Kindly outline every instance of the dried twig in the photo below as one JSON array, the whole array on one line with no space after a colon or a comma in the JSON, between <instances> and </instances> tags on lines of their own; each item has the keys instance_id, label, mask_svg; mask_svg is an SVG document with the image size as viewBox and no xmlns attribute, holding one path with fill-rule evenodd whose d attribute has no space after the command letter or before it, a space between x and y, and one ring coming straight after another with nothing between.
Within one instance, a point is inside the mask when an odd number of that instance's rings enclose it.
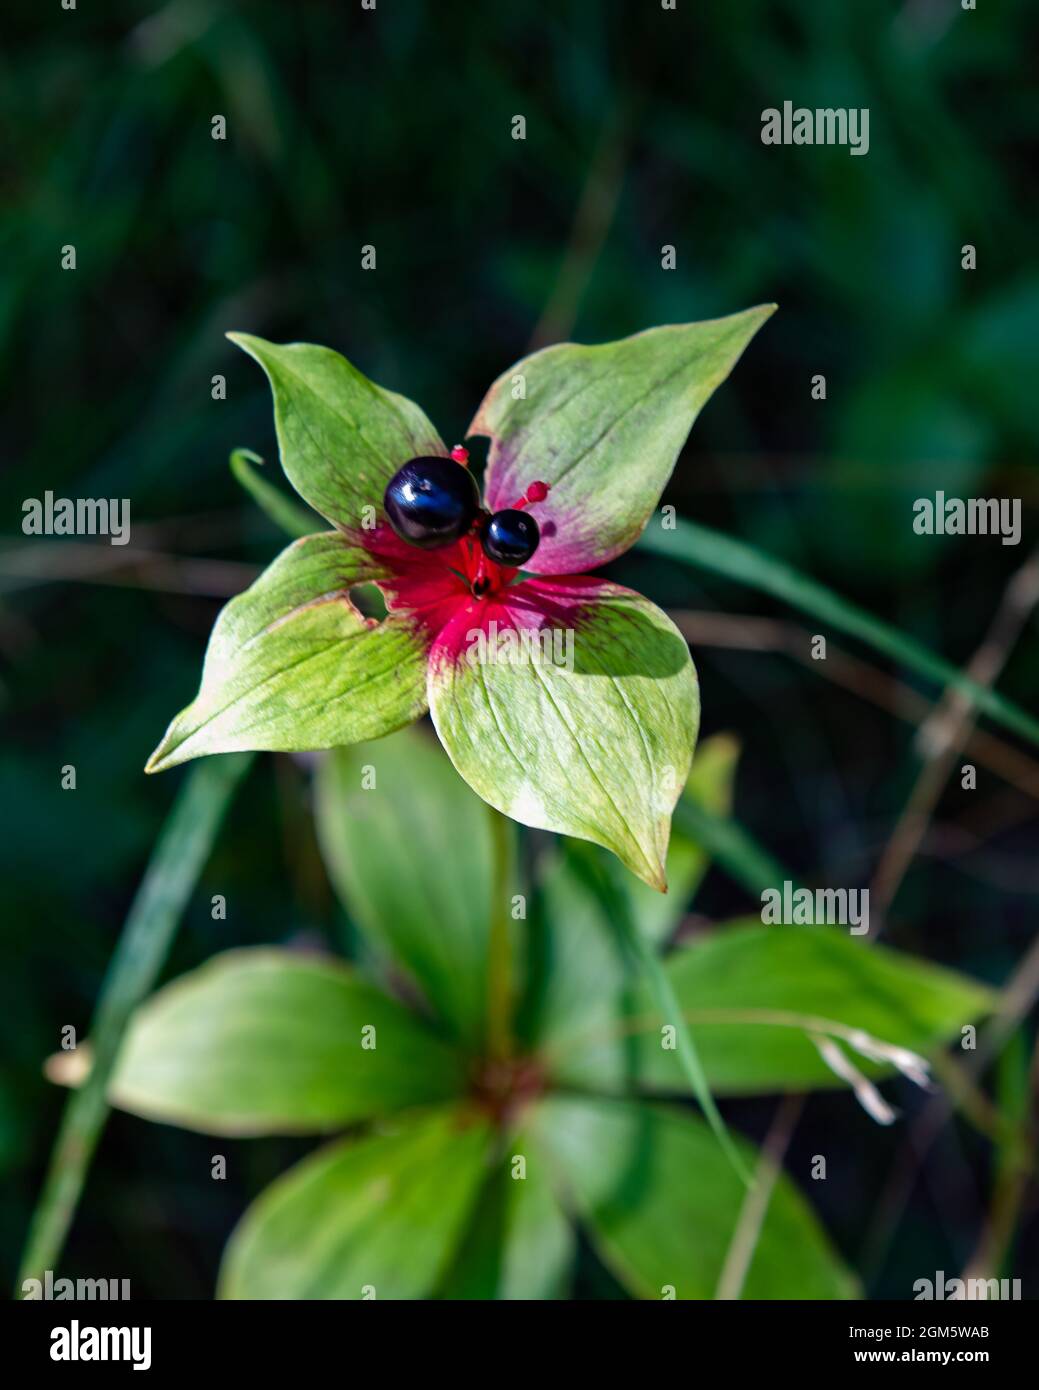
<instances>
[{"instance_id":1,"label":"dried twig","mask_svg":"<svg viewBox=\"0 0 1039 1390\"><path fill-rule=\"evenodd\" d=\"M0 550L0 586L8 591L43 583L63 581L144 588L164 592L209 597L230 597L240 592L254 580L259 572L257 567L247 564L216 559L198 559L136 547L72 541L54 541L19 545Z\"/></svg>"},{"instance_id":2,"label":"dried twig","mask_svg":"<svg viewBox=\"0 0 1039 1390\"><path fill-rule=\"evenodd\" d=\"M918 725L932 713L935 705L910 687L877 669L866 661L828 644L826 662L811 659L811 633L795 624L778 620L686 610L670 610L671 616L690 644L760 652L771 651L791 656L821 676L904 721ZM984 767L1029 796L1039 800L1039 762L986 731L972 729L964 747L974 762Z\"/></svg>"},{"instance_id":3,"label":"dried twig","mask_svg":"<svg viewBox=\"0 0 1039 1390\"><path fill-rule=\"evenodd\" d=\"M571 333L585 291L613 221L622 186L626 157L626 118L611 116L603 130L591 161L575 214L570 239L556 283L531 338L531 350L565 339Z\"/></svg>"},{"instance_id":4,"label":"dried twig","mask_svg":"<svg viewBox=\"0 0 1039 1390\"><path fill-rule=\"evenodd\" d=\"M738 1300L741 1296L746 1277L784 1158L804 1104L803 1096L785 1095L778 1107L761 1151L754 1184L746 1193L719 1279L715 1296L718 1301Z\"/></svg>"},{"instance_id":5,"label":"dried twig","mask_svg":"<svg viewBox=\"0 0 1039 1390\"><path fill-rule=\"evenodd\" d=\"M912 791L877 866L870 892L876 931L883 929L883 915L887 912L922 841L939 800L977 718L973 703L959 692L948 691L918 730L917 745L924 761ZM965 670L971 678L991 688L1010 652L1039 599L1039 553L1037 549L1011 578L987 635Z\"/></svg>"}]
</instances>

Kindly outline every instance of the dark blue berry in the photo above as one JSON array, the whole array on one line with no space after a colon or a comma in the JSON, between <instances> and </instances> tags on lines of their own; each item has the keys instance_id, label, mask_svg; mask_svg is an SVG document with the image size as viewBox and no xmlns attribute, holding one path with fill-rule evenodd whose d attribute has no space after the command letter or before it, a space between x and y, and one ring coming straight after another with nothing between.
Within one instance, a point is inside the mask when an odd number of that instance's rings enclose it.
<instances>
[{"instance_id":1,"label":"dark blue berry","mask_svg":"<svg viewBox=\"0 0 1039 1390\"><path fill-rule=\"evenodd\" d=\"M423 549L443 547L456 541L470 530L481 504L475 480L466 467L449 458L427 456L414 458L403 465L389 482L384 495L384 507L391 526L400 539Z\"/></svg>"},{"instance_id":2,"label":"dark blue berry","mask_svg":"<svg viewBox=\"0 0 1039 1390\"><path fill-rule=\"evenodd\" d=\"M482 542L485 553L493 562L508 567L518 567L531 558L537 548L540 538L538 523L528 512L510 508L498 511L491 516L482 534Z\"/></svg>"}]
</instances>

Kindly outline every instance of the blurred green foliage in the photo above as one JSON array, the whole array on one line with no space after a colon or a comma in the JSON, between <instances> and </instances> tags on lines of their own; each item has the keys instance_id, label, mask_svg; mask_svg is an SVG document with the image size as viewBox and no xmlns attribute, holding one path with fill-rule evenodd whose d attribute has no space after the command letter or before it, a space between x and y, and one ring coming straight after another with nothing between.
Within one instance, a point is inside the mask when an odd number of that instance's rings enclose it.
<instances>
[{"instance_id":1,"label":"blurred green foliage","mask_svg":"<svg viewBox=\"0 0 1039 1390\"><path fill-rule=\"evenodd\" d=\"M554 836L529 876L516 866L511 826L467 788L431 735L409 728L321 757L316 815L320 844L343 907L363 935L360 966L347 968L330 955L262 949L221 953L158 992L137 1009L107 1091L112 1104L141 1116L221 1137L353 1131L287 1171L246 1210L226 1249L217 1285L221 1298L359 1298L371 1287L381 1297L556 1298L571 1288L576 1226L620 1282L637 1297L713 1298L724 1286L749 1298L857 1298L858 1286L783 1173L738 1279L730 1272L729 1253L758 1153L675 1107L645 1104L646 1092L681 1100L693 1080L661 1035L693 1023L707 1086L723 1095L825 1090L841 1084L812 1039L824 1036L861 1091L864 1075L910 1074L938 1052L964 1023L992 1012L997 998L968 980L882 948L868 949L827 926L778 931L754 922L724 924L705 940L672 950L672 937L709 861L677 828L668 854L667 898L620 870L608 850ZM681 799L709 814L730 800L736 759L723 735L702 744ZM493 922L503 901L519 908L497 939ZM670 982L656 1006L655 969ZM644 939L650 966L631 945Z\"/></svg>"},{"instance_id":2,"label":"blurred green foliage","mask_svg":"<svg viewBox=\"0 0 1039 1390\"><path fill-rule=\"evenodd\" d=\"M73 11L12 0L0 62L5 214L0 229L0 347L5 385L0 573L4 938L5 1057L0 1097L0 1252L11 1273L61 1104L39 1069L67 1022L85 1032L97 986L172 789L139 771L172 709L189 699L218 600L243 580L213 561L263 564L281 544L227 473L232 446L275 456L266 386L222 336L230 328L335 345L378 382L423 402L446 439L460 436L486 384L537 338L595 341L775 299L781 310L697 424L666 501L791 560L958 661L973 652L1021 555L993 540L913 537L909 501L938 487L1022 497L1026 540L1035 533L1039 279L1035 268L1036 184L1027 177L1039 127L1039 96L1029 71L1039 20L1025 0L981 4L973 14L937 0L741 0L732 4L513 3L492 13L404 0L362 13L358 4L118 0ZM736 729L745 744L735 811L793 871L839 882L866 882L917 772L911 727L778 654L698 648L706 731ZM128 1273L137 1296L208 1297L219 1252L238 1212L304 1146L298 1141L229 1142L229 1182L209 1181L210 1141L119 1116L107 1135L67 1257L69 1274ZM975 794L951 790L895 904L891 941L994 982L1004 981L1032 937L1036 883L1034 802L985 773ZM170 962L175 973L230 945L345 937L315 846L304 772L287 760L266 759L233 811ZM932 1152L943 1182L919 1184L869 1289L901 1298L913 1278L968 1260L990 1195L989 1149L950 1126ZM906 1131L868 1131L843 1097L811 1100L790 1163L841 1140L842 1170L812 1195L838 1245L855 1264ZM118 581L108 546L84 559L58 541L24 573L21 502L44 491L131 498L135 560ZM760 111L785 100L871 108L871 152L760 145ZM776 614L760 600L633 553L612 570L665 606ZM1033 708L1039 673L1033 626L1012 656L1000 688ZM746 894L712 872L696 911L719 919L748 909ZM608 1298L618 1291L586 1251L577 1291ZM754 1100L726 1107L739 1127L759 1136L771 1109ZM1023 1230L1016 1272L1036 1289L1035 1224ZM208 899L227 894L228 922L210 921ZM978 246L978 270L960 270L960 246ZM813 373L827 375L827 401L809 397ZM228 140L210 139L212 115L226 115ZM65 763L77 766L76 792L59 789ZM77 246L77 270L59 269L63 245ZM527 116L527 141L509 138L515 113ZM377 247L378 270L361 270L363 244ZM212 375L227 376L227 401L211 399ZM677 247L677 269L660 269L661 245Z\"/></svg>"}]
</instances>

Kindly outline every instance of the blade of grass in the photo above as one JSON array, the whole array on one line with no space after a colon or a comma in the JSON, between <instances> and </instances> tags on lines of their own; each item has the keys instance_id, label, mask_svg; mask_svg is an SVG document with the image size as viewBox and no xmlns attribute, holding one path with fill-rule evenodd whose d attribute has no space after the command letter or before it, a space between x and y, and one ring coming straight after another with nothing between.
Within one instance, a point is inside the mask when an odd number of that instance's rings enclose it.
<instances>
[{"instance_id":1,"label":"blade of grass","mask_svg":"<svg viewBox=\"0 0 1039 1390\"><path fill-rule=\"evenodd\" d=\"M674 824L681 834L695 842L753 896L760 899L762 890L776 887L787 881L798 886L792 873L780 864L736 821L716 814L685 795L679 799L674 812Z\"/></svg>"},{"instance_id":2,"label":"blade of grass","mask_svg":"<svg viewBox=\"0 0 1039 1390\"><path fill-rule=\"evenodd\" d=\"M748 1190L753 1188L754 1180L735 1146L713 1098L699 1054L662 961L653 945L640 930L629 909L627 894L618 880L623 870L611 864L597 886L608 916L618 931L628 955L644 975L661 1020L675 1028L678 1057L689 1086L716 1138L732 1167Z\"/></svg>"},{"instance_id":3,"label":"blade of grass","mask_svg":"<svg viewBox=\"0 0 1039 1390\"><path fill-rule=\"evenodd\" d=\"M735 1147L714 1100L698 1052L669 978L656 951L637 928L627 911L617 913L616 919L641 967L662 1021L675 1027L678 1056L687 1081L725 1155L746 1187L753 1188L754 1180Z\"/></svg>"},{"instance_id":4,"label":"blade of grass","mask_svg":"<svg viewBox=\"0 0 1039 1390\"><path fill-rule=\"evenodd\" d=\"M686 520L678 520L674 529L649 528L638 543L647 551L711 571L774 596L828 625L861 640L920 675L968 695L978 709L1031 742L1039 745L1039 722L1014 703L982 685L922 645L784 563L739 540Z\"/></svg>"},{"instance_id":5,"label":"blade of grass","mask_svg":"<svg viewBox=\"0 0 1039 1390\"><path fill-rule=\"evenodd\" d=\"M264 460L253 451L243 448L232 450L230 457L230 468L235 478L268 517L285 532L295 538L311 535L327 528L327 524L315 513L299 505L287 494L256 472L254 465L264 465Z\"/></svg>"},{"instance_id":6,"label":"blade of grass","mask_svg":"<svg viewBox=\"0 0 1039 1390\"><path fill-rule=\"evenodd\" d=\"M18 1297L23 1279L40 1278L57 1264L84 1185L87 1172L108 1114L107 1087L129 1019L144 995L151 990L167 955L181 917L210 852L221 821L234 792L255 755L248 753L208 758L197 764L182 784L132 904L100 994L89 1036L94 1060L88 1076L67 1102L41 1194L33 1216L16 1291Z\"/></svg>"}]
</instances>

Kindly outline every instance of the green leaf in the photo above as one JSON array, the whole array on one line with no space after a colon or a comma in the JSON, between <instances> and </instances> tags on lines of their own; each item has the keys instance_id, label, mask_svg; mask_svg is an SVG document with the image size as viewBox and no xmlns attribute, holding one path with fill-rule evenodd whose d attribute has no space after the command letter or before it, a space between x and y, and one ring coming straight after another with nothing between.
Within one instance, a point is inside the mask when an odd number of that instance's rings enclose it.
<instances>
[{"instance_id":1,"label":"green leaf","mask_svg":"<svg viewBox=\"0 0 1039 1390\"><path fill-rule=\"evenodd\" d=\"M1039 722L1011 701L979 683L914 640L787 565L745 543L700 525L680 519L674 529L654 528L646 532L641 542L645 549L714 572L774 596L836 630L854 636L918 674L963 693L982 711L1035 744L1039 742Z\"/></svg>"},{"instance_id":2,"label":"green leaf","mask_svg":"<svg viewBox=\"0 0 1039 1390\"><path fill-rule=\"evenodd\" d=\"M301 538L314 533L319 519L313 512L300 506L289 496L258 473L254 465L263 465L264 460L251 450L240 448L232 451L230 458L230 468L237 481L271 520L292 538Z\"/></svg>"},{"instance_id":3,"label":"green leaf","mask_svg":"<svg viewBox=\"0 0 1039 1390\"><path fill-rule=\"evenodd\" d=\"M393 614L381 623L363 617L350 600L350 587L382 573L370 558L332 531L298 540L287 548L249 588L226 605L218 617L209 642L198 697L173 720L145 770L154 773L201 755L247 749L291 751L327 748L381 736L418 718L425 710L426 656L424 638L409 618Z\"/></svg>"},{"instance_id":4,"label":"green leaf","mask_svg":"<svg viewBox=\"0 0 1039 1390\"><path fill-rule=\"evenodd\" d=\"M717 320L657 327L618 341L591 347L566 343L544 349L516 363L491 386L468 431L492 439L485 488L490 510L511 506L533 480L545 480L553 488L547 501L537 507L542 542L526 568L537 575L575 574L602 564L632 546L653 511L699 410L728 375L759 327L774 311L775 305L764 305Z\"/></svg>"},{"instance_id":5,"label":"green leaf","mask_svg":"<svg viewBox=\"0 0 1039 1390\"><path fill-rule=\"evenodd\" d=\"M566 867L572 871L549 883L546 897L553 918L546 934L550 943L571 932L571 920L577 920L576 942L568 945L562 971L550 969L538 1024L541 1055L555 1079L586 1088L613 1089L632 1073L631 1052L634 1042L624 1025L623 1004L630 994L633 969L662 1014L674 1025L680 1070L730 1163L748 1186L751 1179L717 1109L696 1044L674 998L672 987L651 940L642 933L632 917L624 880L614 861L601 865L579 846L573 846ZM597 1039L600 1045L578 1055L576 1067L568 1066L571 1036L576 1032ZM578 910L565 912L567 893ZM566 890L560 902L559 888Z\"/></svg>"},{"instance_id":6,"label":"green leaf","mask_svg":"<svg viewBox=\"0 0 1039 1390\"><path fill-rule=\"evenodd\" d=\"M540 1104L530 1124L558 1166L559 1177L604 1262L637 1298L662 1299L672 1288L677 1299L713 1299L746 1193L706 1124L684 1113L631 1102L552 1098ZM832 1248L807 1203L787 1177L778 1175L745 1280L743 1296L749 1299L844 1299L856 1297L856 1282ZM738 1146L746 1164L753 1169L756 1151L741 1141Z\"/></svg>"},{"instance_id":7,"label":"green leaf","mask_svg":"<svg viewBox=\"0 0 1039 1390\"><path fill-rule=\"evenodd\" d=\"M255 1300L316 1299L418 1299L430 1295L452 1257L483 1180L493 1135L486 1123L453 1108L399 1121L390 1132L324 1147L280 1178L256 1200L235 1230L225 1253L217 1292L221 1298Z\"/></svg>"},{"instance_id":8,"label":"green leaf","mask_svg":"<svg viewBox=\"0 0 1039 1390\"><path fill-rule=\"evenodd\" d=\"M339 750L322 762L317 779L316 817L320 844L332 881L348 912L366 934L389 952L395 967L403 966L456 1035L473 1044L483 1037L486 1020L488 948L492 887L491 813L459 777L434 739L410 728L378 742Z\"/></svg>"},{"instance_id":9,"label":"green leaf","mask_svg":"<svg viewBox=\"0 0 1039 1390\"><path fill-rule=\"evenodd\" d=\"M579 1077L569 1070L568 1079L592 1086L606 1077L620 1078L631 1072L624 1053L634 1045L616 1026L632 981L630 965L610 907L610 892L622 890L635 924L647 940L660 946L681 919L709 861L703 849L680 833L677 819L667 856L668 893L663 895L627 875L607 883L586 858L599 853L576 841L564 842L563 853L547 860L543 868L537 910L531 925L536 969L532 1031L539 1044L551 1048L556 1039L568 1039L577 1031L614 1035L614 1044L594 1053L595 1068ZM730 808L738 744L728 735L717 735L699 744L678 808L685 803L708 804L724 812Z\"/></svg>"},{"instance_id":10,"label":"green leaf","mask_svg":"<svg viewBox=\"0 0 1039 1390\"><path fill-rule=\"evenodd\" d=\"M537 1051L552 1063L552 1077L583 1088L612 1090L634 1071L634 1041L625 1030L623 1003L633 978L621 936L615 929L601 891L601 875L587 857L594 852L571 841L566 853L554 855L543 869L531 925L531 954L534 976L530 1006L530 1033ZM577 1068L568 1065L573 1037L596 1042L581 1049Z\"/></svg>"},{"instance_id":11,"label":"green leaf","mask_svg":"<svg viewBox=\"0 0 1039 1390\"><path fill-rule=\"evenodd\" d=\"M734 777L740 749L736 738L718 733L698 745L686 785L676 806L666 867L668 891L664 896L629 877L623 881L633 920L644 937L659 947L669 939L689 909L690 903L712 860L711 845L689 834L683 823L685 808L702 808L713 816L727 817L732 809Z\"/></svg>"},{"instance_id":12,"label":"green leaf","mask_svg":"<svg viewBox=\"0 0 1039 1390\"><path fill-rule=\"evenodd\" d=\"M438 1291L438 1296L446 1299L547 1300L563 1298L575 1256L576 1239L570 1220L557 1198L543 1152L528 1132L510 1138L506 1161L490 1176L450 1273ZM524 1176L513 1176L517 1157L525 1161Z\"/></svg>"},{"instance_id":13,"label":"green leaf","mask_svg":"<svg viewBox=\"0 0 1039 1390\"><path fill-rule=\"evenodd\" d=\"M466 612L448 624L430 653L429 704L437 732L461 775L487 802L522 823L590 840L612 850L635 875L663 892L671 811L689 771L699 718L699 689L685 642L665 614L643 597L619 586L587 580L559 581L529 581L506 593L531 593L539 603L550 596L574 631L572 668L533 656L523 662L468 660L461 634L474 619Z\"/></svg>"},{"instance_id":14,"label":"green leaf","mask_svg":"<svg viewBox=\"0 0 1039 1390\"><path fill-rule=\"evenodd\" d=\"M275 424L283 469L297 491L321 515L348 532L359 531L365 520L364 506L372 506L380 514L386 485L400 466L410 458L422 455L446 456L447 450L423 412L406 398L378 387L334 350L305 343L278 345L248 334L231 333L226 335L259 363L269 379L274 400Z\"/></svg>"},{"instance_id":15,"label":"green leaf","mask_svg":"<svg viewBox=\"0 0 1039 1390\"><path fill-rule=\"evenodd\" d=\"M699 1104L717 1141L732 1167L748 1190L753 1186L752 1176L731 1136L719 1111L696 1044L661 959L651 945L638 931L627 912L617 913L618 927L627 939L626 943L640 966L647 994L657 1008L658 1016L671 1024L676 1055L683 1080Z\"/></svg>"},{"instance_id":16,"label":"green leaf","mask_svg":"<svg viewBox=\"0 0 1039 1390\"><path fill-rule=\"evenodd\" d=\"M756 922L730 926L670 957L667 967L679 1004L694 1033L712 1091L732 1094L839 1087L844 1084L823 1061L809 1034L813 1031L835 1036L859 1070L874 1077L891 1073L892 1065L879 1065L858 1054L844 1035L857 1029L882 1042L926 1055L958 1035L961 1027L992 1009L995 996L984 986L961 975L848 935L837 927L768 926ZM645 994L634 1007L637 1035L635 1065L638 1082L666 1092L683 1089L675 1053L662 1049L658 1014ZM568 1047L560 1042L561 1074L597 1067L595 1054L605 1047L612 1056L613 1046L601 1039L586 1052L575 1036Z\"/></svg>"},{"instance_id":17,"label":"green leaf","mask_svg":"<svg viewBox=\"0 0 1039 1390\"><path fill-rule=\"evenodd\" d=\"M407 1107L450 1098L464 1089L464 1065L460 1057L403 1007L335 961L263 948L226 952L156 993L135 1015L110 1086L110 1102L139 1115L207 1133L238 1135L322 1131Z\"/></svg>"}]
</instances>

